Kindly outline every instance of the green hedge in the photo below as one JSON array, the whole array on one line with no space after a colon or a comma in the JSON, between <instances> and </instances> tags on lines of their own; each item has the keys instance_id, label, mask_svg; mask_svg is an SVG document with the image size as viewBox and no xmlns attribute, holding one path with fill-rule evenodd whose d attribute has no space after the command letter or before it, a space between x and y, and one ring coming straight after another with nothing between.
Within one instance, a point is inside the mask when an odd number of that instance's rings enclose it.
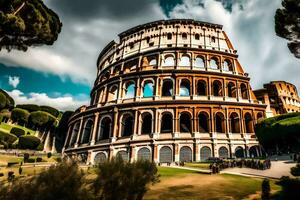
<instances>
[{"instance_id":1,"label":"green hedge","mask_svg":"<svg viewBox=\"0 0 300 200\"><path fill-rule=\"evenodd\" d=\"M0 129L0 141L3 141L9 144L12 144L13 143L18 139L17 136L14 135L7 132L1 131Z\"/></svg>"},{"instance_id":2,"label":"green hedge","mask_svg":"<svg viewBox=\"0 0 300 200\"><path fill-rule=\"evenodd\" d=\"M255 129L256 134L261 144L267 149L273 150L278 148L282 151L288 150L288 148L292 148L290 150L296 151L300 150L300 145L298 141L300 140L299 129L300 131L300 113L290 113L288 114L280 115L275 117L269 118L261 121L256 124Z\"/></svg>"},{"instance_id":3,"label":"green hedge","mask_svg":"<svg viewBox=\"0 0 300 200\"><path fill-rule=\"evenodd\" d=\"M40 143L41 143L39 138L38 138L34 136L23 135L25 136L20 136L19 139L18 147L21 149L31 149L36 150Z\"/></svg>"},{"instance_id":4,"label":"green hedge","mask_svg":"<svg viewBox=\"0 0 300 200\"><path fill-rule=\"evenodd\" d=\"M13 127L10 131L10 133L16 135L17 137L21 137L19 136L25 135L25 131L23 129L15 127Z\"/></svg>"}]
</instances>

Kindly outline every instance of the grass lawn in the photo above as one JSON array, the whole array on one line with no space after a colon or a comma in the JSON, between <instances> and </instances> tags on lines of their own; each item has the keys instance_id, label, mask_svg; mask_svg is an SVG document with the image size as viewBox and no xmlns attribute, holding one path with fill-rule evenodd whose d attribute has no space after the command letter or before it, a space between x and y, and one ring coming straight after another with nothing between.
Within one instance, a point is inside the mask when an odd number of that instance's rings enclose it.
<instances>
[{"instance_id":1,"label":"grass lawn","mask_svg":"<svg viewBox=\"0 0 300 200\"><path fill-rule=\"evenodd\" d=\"M205 163L197 162L199 163L196 162L194 163L185 163L184 167L185 165L185 167L189 167L203 169L209 169L210 163Z\"/></svg>"},{"instance_id":2,"label":"grass lawn","mask_svg":"<svg viewBox=\"0 0 300 200\"><path fill-rule=\"evenodd\" d=\"M214 200L220 199L224 200L228 199L253 199L253 197L260 197L259 192L261 191L261 187L262 179L230 175L223 175L219 174L215 175L211 175L201 174L194 171L163 167L159 167L160 179L161 181L153 186L151 186L144 199L146 200L179 199L185 199L189 200L196 199L205 199ZM280 187L274 184L275 180L271 180L271 186L272 190L276 191L280 190Z\"/></svg>"},{"instance_id":3,"label":"grass lawn","mask_svg":"<svg viewBox=\"0 0 300 200\"><path fill-rule=\"evenodd\" d=\"M30 135L35 135L35 131L22 126L16 125L12 125L1 122L0 125L0 129L1 129L7 132L11 132L9 131L14 127L16 127L24 130L27 135L27 131L28 133L29 131Z\"/></svg>"}]
</instances>

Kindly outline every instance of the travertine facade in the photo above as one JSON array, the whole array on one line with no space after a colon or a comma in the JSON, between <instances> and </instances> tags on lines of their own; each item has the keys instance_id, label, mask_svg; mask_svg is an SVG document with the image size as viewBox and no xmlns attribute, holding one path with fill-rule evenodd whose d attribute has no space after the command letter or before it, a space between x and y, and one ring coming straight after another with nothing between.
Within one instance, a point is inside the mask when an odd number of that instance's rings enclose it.
<instances>
[{"instance_id":1,"label":"travertine facade","mask_svg":"<svg viewBox=\"0 0 300 200\"><path fill-rule=\"evenodd\" d=\"M281 114L289 113L294 112L300 112L300 99L298 95L297 88L293 84L283 81L273 81L265 85L264 83L264 89L255 90L254 92L258 100L262 101L263 103L267 105L266 113L266 117L272 117Z\"/></svg>"},{"instance_id":2,"label":"travertine facade","mask_svg":"<svg viewBox=\"0 0 300 200\"><path fill-rule=\"evenodd\" d=\"M87 163L95 163L119 154L126 160L135 160L141 158L150 159L158 163L166 163L182 161L197 161L204 160L210 157L235 157L254 156L261 153L254 132L254 125L258 119L264 117L266 105L257 101L250 87L248 74L244 72L237 58L237 52L233 47L220 25L190 20L162 20L138 26L119 34L120 40L117 44L114 40L106 46L100 54L97 63L98 68L96 81L91 93L91 106L79 108L69 121L69 130L64 149L66 155L77 156Z\"/></svg>"}]
</instances>

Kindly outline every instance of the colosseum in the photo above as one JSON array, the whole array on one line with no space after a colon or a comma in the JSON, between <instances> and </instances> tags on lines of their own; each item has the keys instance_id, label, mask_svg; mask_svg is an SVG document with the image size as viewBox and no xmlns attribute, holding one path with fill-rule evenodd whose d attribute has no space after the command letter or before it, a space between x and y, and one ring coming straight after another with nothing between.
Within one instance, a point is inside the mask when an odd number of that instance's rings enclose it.
<instances>
[{"instance_id":1,"label":"colosseum","mask_svg":"<svg viewBox=\"0 0 300 200\"><path fill-rule=\"evenodd\" d=\"M131 161L139 159L148 159L158 163L170 163L202 161L212 157L229 158L258 156L262 153L254 132L254 125L258 119L265 117L266 105L257 100L249 84L250 78L239 63L237 52L220 25L187 19L177 19L175 20L161 20L137 26L119 34L119 42L111 41L101 52L97 61L97 76L91 94L90 106L84 106L75 111L69 122L69 128L63 151L64 155L76 157L85 163L95 164L115 156L121 156L124 160Z\"/></svg>"}]
</instances>

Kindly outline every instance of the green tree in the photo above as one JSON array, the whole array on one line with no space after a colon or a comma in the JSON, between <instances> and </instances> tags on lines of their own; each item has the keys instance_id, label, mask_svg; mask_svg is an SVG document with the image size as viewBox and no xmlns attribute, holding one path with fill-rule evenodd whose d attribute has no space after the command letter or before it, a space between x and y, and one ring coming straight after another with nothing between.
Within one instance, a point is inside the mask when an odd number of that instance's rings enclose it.
<instances>
[{"instance_id":1,"label":"green tree","mask_svg":"<svg viewBox=\"0 0 300 200\"><path fill-rule=\"evenodd\" d=\"M282 3L283 8L281 8L277 9L275 16L275 31L278 36L284 38L288 40L288 46L289 50L293 53L295 57L300 58L300 22L299 24L300 18L300 4L299 0L283 0Z\"/></svg>"},{"instance_id":2,"label":"green tree","mask_svg":"<svg viewBox=\"0 0 300 200\"><path fill-rule=\"evenodd\" d=\"M6 96L4 94L0 93L0 109L1 111L4 107L5 109L6 103Z\"/></svg>"},{"instance_id":3,"label":"green tree","mask_svg":"<svg viewBox=\"0 0 300 200\"><path fill-rule=\"evenodd\" d=\"M26 110L19 108L14 108L12 111L11 116L11 120L12 118L13 122L17 122L20 125L25 125L28 121L28 120L30 113Z\"/></svg>"},{"instance_id":4,"label":"green tree","mask_svg":"<svg viewBox=\"0 0 300 200\"><path fill-rule=\"evenodd\" d=\"M47 45L52 45L57 39L58 35L61 31L62 24L57 14L45 5L42 0L0 0L0 49L5 48L9 51L12 49L14 49L26 51L29 46L34 46L46 44Z\"/></svg>"},{"instance_id":5,"label":"green tree","mask_svg":"<svg viewBox=\"0 0 300 200\"><path fill-rule=\"evenodd\" d=\"M295 176L300 176L300 164L299 162L296 166L291 168L291 170L290 170L292 175Z\"/></svg>"},{"instance_id":6,"label":"green tree","mask_svg":"<svg viewBox=\"0 0 300 200\"><path fill-rule=\"evenodd\" d=\"M15 103L12 97L7 94L4 90L0 89L0 110L4 108L10 109L14 108L14 105Z\"/></svg>"},{"instance_id":7,"label":"green tree","mask_svg":"<svg viewBox=\"0 0 300 200\"><path fill-rule=\"evenodd\" d=\"M51 166L48 170L44 171L37 175L30 178L17 179L9 184L0 184L0 200L10 200L14 199L23 200L74 200L79 200L92 199L86 185L87 180L85 178L83 171L79 168L77 164L73 162L62 162L55 166Z\"/></svg>"},{"instance_id":8,"label":"green tree","mask_svg":"<svg viewBox=\"0 0 300 200\"><path fill-rule=\"evenodd\" d=\"M66 138L66 135L68 131L68 122L70 118L74 112L72 111L68 111L64 112L59 122L57 129L55 130L55 134L56 142L55 140L56 149L59 153L62 149Z\"/></svg>"},{"instance_id":9,"label":"green tree","mask_svg":"<svg viewBox=\"0 0 300 200\"><path fill-rule=\"evenodd\" d=\"M54 125L56 118L50 114L46 112L42 111L37 111L30 113L30 118L29 116L30 123L34 125L35 127L40 128L48 128Z\"/></svg>"},{"instance_id":10,"label":"green tree","mask_svg":"<svg viewBox=\"0 0 300 200\"><path fill-rule=\"evenodd\" d=\"M121 157L116 157L118 158L113 158L109 161L98 165L96 172L97 176L92 184L92 188L94 195L95 199L112 200L141 200L148 189L149 184L152 183L153 184L157 182L159 177L157 173L157 168L155 164L147 160L140 160L132 163L123 161Z\"/></svg>"}]
</instances>

